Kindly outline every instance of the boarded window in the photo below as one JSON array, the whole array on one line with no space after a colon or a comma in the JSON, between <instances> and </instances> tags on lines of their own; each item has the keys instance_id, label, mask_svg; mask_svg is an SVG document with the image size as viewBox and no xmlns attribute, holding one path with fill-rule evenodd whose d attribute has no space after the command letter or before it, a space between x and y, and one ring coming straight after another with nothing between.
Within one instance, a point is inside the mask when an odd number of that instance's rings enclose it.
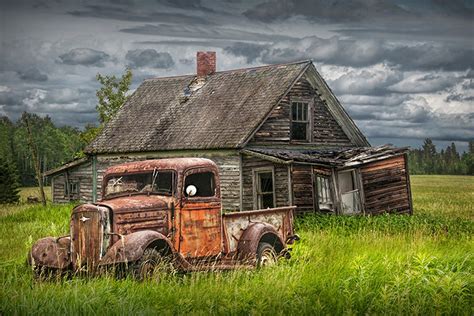
<instances>
[{"instance_id":1,"label":"boarded window","mask_svg":"<svg viewBox=\"0 0 474 316\"><path fill-rule=\"evenodd\" d=\"M320 211L332 211L333 209L333 202L331 193L330 182L329 177L322 176L317 174L316 179L316 185L318 202L318 206Z\"/></svg>"},{"instance_id":2,"label":"boarded window","mask_svg":"<svg viewBox=\"0 0 474 316\"><path fill-rule=\"evenodd\" d=\"M201 173L196 173L186 176L185 183L185 195L188 196L186 189L188 186L192 185L196 188L196 192L192 197L210 197L215 195L215 187L214 174L211 172L203 172Z\"/></svg>"},{"instance_id":3,"label":"boarded window","mask_svg":"<svg viewBox=\"0 0 474 316\"><path fill-rule=\"evenodd\" d=\"M309 141L309 122L308 107L308 103L302 102L292 102L291 117L291 140Z\"/></svg>"},{"instance_id":4,"label":"boarded window","mask_svg":"<svg viewBox=\"0 0 474 316\"><path fill-rule=\"evenodd\" d=\"M255 186L256 184L255 192L256 190L257 208L259 209L274 208L274 198L275 194L274 193L273 172L270 170L267 171L258 171L255 173L256 177Z\"/></svg>"}]
</instances>

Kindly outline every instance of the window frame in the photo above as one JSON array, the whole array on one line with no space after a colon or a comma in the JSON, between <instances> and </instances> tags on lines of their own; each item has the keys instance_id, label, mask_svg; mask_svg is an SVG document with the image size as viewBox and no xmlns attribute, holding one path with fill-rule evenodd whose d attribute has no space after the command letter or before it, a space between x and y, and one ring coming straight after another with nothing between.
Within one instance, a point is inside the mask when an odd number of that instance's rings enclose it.
<instances>
[{"instance_id":1,"label":"window frame","mask_svg":"<svg viewBox=\"0 0 474 316\"><path fill-rule=\"evenodd\" d=\"M294 143L302 142L306 143L311 142L313 137L312 134L312 102L310 99L306 99L292 98L290 104L290 141ZM306 124L306 139L294 139L293 132L293 123L297 123ZM298 119L293 119L293 113L294 115L293 106L295 104L297 108L297 112L296 116L298 116L298 104L305 105L307 106L306 113L306 120Z\"/></svg>"},{"instance_id":2,"label":"window frame","mask_svg":"<svg viewBox=\"0 0 474 316\"><path fill-rule=\"evenodd\" d=\"M218 174L216 170L205 167L197 167L195 168L191 168L186 170L183 174L181 182L181 196L184 201L189 201L193 202L198 201L208 201L213 200L220 199L220 188ZM199 173L213 173L214 195L212 196L208 196L204 197L200 196L195 196L191 197L186 195L186 189L185 184L187 176Z\"/></svg>"},{"instance_id":3,"label":"window frame","mask_svg":"<svg viewBox=\"0 0 474 316\"><path fill-rule=\"evenodd\" d=\"M70 200L75 200L79 199L80 195L80 181L76 180L66 180L64 183L64 197ZM75 186L75 190L71 190L74 188Z\"/></svg>"},{"instance_id":4,"label":"window frame","mask_svg":"<svg viewBox=\"0 0 474 316\"><path fill-rule=\"evenodd\" d=\"M274 166L268 167L252 168L253 187L254 209L263 209L263 199L261 199L264 194L269 194L269 192L259 192L260 183L260 179L259 174L268 173L272 173L272 188L273 200L273 204L272 208L276 208L276 197L275 178Z\"/></svg>"},{"instance_id":5,"label":"window frame","mask_svg":"<svg viewBox=\"0 0 474 316\"><path fill-rule=\"evenodd\" d=\"M333 192L331 184L332 182L331 176L317 173L314 174L315 192L315 196L316 200L317 210L320 211L321 209L320 205L322 204L331 205L331 209L333 213L334 212L335 204ZM319 192L324 190L326 194L326 200L324 201L320 201L322 196ZM320 184L320 183L324 183L323 182L328 185L323 188ZM318 179L322 179L319 182Z\"/></svg>"}]
</instances>

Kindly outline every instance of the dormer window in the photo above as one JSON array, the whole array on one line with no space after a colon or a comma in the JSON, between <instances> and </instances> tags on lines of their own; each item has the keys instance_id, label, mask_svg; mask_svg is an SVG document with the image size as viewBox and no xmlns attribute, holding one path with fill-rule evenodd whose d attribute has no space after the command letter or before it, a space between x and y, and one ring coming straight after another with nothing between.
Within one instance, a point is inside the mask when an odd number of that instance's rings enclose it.
<instances>
[{"instance_id":1,"label":"dormer window","mask_svg":"<svg viewBox=\"0 0 474 316\"><path fill-rule=\"evenodd\" d=\"M309 120L308 109L309 107L307 102L292 102L291 113L291 140L302 141L309 141Z\"/></svg>"}]
</instances>

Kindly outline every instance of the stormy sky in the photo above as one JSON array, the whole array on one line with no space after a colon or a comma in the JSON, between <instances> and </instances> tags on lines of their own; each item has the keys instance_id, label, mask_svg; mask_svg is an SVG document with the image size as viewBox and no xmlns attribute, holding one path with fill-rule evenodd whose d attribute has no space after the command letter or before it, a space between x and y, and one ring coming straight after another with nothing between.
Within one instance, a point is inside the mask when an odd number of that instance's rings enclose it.
<instances>
[{"instance_id":1,"label":"stormy sky","mask_svg":"<svg viewBox=\"0 0 474 316\"><path fill-rule=\"evenodd\" d=\"M96 73L120 75L129 66L134 73L133 90L144 78L195 73L195 51L212 50L217 52L218 70L222 70L311 59L344 106L373 145L388 143L418 147L427 136L443 147L454 140L462 151L474 135L474 1L452 0L357 0L353 1L331 0L266 0L258 1L236 0L213 1L159 0L84 0L80 1L54 0L23 1L19 0L2 0L0 6L0 114L15 120L25 111L50 116L59 125L83 126L88 123L97 123L95 91L99 86L95 78Z\"/></svg>"}]
</instances>

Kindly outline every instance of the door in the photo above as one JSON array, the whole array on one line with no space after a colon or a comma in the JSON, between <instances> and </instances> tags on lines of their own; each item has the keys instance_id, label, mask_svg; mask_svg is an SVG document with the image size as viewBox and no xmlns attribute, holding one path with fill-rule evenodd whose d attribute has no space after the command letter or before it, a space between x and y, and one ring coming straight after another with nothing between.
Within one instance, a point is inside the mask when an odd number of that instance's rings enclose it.
<instances>
[{"instance_id":1,"label":"door","mask_svg":"<svg viewBox=\"0 0 474 316\"><path fill-rule=\"evenodd\" d=\"M182 203L180 221L180 235L179 252L187 258L197 258L214 256L219 254L222 250L221 221L221 203L217 172L206 168L190 169L185 173L184 178L182 197Z\"/></svg>"},{"instance_id":2,"label":"door","mask_svg":"<svg viewBox=\"0 0 474 316\"><path fill-rule=\"evenodd\" d=\"M358 186L357 175L353 169L348 171L342 171L338 173L338 184L341 203L341 214L357 214L361 212L360 201L360 196Z\"/></svg>"}]
</instances>

